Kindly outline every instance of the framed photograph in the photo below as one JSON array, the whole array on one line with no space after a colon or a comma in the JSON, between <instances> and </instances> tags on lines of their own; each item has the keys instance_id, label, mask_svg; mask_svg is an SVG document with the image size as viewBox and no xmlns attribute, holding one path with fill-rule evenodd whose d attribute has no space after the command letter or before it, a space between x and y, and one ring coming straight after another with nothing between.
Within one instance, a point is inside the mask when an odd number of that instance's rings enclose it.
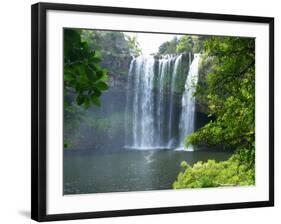
<instances>
[{"instance_id":1,"label":"framed photograph","mask_svg":"<svg viewBox=\"0 0 281 224\"><path fill-rule=\"evenodd\" d=\"M31 215L33 220L46 221L106 217L259 207L274 206L274 18L129 8L43 3L32 5L32 210Z\"/></svg>"}]
</instances>

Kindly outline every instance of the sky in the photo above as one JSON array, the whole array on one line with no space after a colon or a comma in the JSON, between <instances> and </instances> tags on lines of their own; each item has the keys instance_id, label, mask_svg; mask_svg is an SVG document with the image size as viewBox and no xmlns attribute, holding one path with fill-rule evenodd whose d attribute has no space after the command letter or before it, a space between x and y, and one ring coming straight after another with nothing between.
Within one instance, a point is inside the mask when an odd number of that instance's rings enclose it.
<instances>
[{"instance_id":1,"label":"sky","mask_svg":"<svg viewBox=\"0 0 281 224\"><path fill-rule=\"evenodd\" d=\"M136 36L137 40L144 55L148 55L153 53L157 53L160 45L165 42L168 41L172 40L175 36L180 37L180 35L168 34L142 33L125 32L125 34L132 37L132 36Z\"/></svg>"}]
</instances>

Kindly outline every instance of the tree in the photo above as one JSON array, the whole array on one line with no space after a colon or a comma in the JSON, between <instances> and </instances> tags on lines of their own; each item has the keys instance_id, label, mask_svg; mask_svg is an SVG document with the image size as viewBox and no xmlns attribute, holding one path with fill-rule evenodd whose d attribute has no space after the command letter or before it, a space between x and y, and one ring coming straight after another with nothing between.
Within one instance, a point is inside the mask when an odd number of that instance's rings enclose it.
<instances>
[{"instance_id":1,"label":"tree","mask_svg":"<svg viewBox=\"0 0 281 224\"><path fill-rule=\"evenodd\" d=\"M188 35L185 35L180 38L176 49L177 53L189 52L193 52L194 43L193 42L192 36Z\"/></svg>"},{"instance_id":2,"label":"tree","mask_svg":"<svg viewBox=\"0 0 281 224\"><path fill-rule=\"evenodd\" d=\"M254 185L255 181L254 174L254 170L248 168L247 164L241 164L239 159L238 159L236 154L226 161L218 162L214 160L209 160L206 162L199 161L192 166L188 165L185 161L180 164L184 168L184 172L180 172L176 180L173 185L173 188L177 189L186 188L203 188L208 187L231 186L241 186Z\"/></svg>"},{"instance_id":3,"label":"tree","mask_svg":"<svg viewBox=\"0 0 281 224\"><path fill-rule=\"evenodd\" d=\"M159 46L158 54L160 55L163 54L175 54L176 52L178 41L177 37L175 37L170 41L165 42Z\"/></svg>"},{"instance_id":4,"label":"tree","mask_svg":"<svg viewBox=\"0 0 281 224\"><path fill-rule=\"evenodd\" d=\"M133 56L135 57L140 55L142 52L138 42L137 41L136 36L131 37L127 35L126 38L127 39L129 48L132 55Z\"/></svg>"},{"instance_id":5,"label":"tree","mask_svg":"<svg viewBox=\"0 0 281 224\"><path fill-rule=\"evenodd\" d=\"M191 52L192 53L199 53L203 51L204 49L204 42L210 37L206 36L197 36L189 35L185 35L181 37L180 38L176 49L177 53Z\"/></svg>"},{"instance_id":6,"label":"tree","mask_svg":"<svg viewBox=\"0 0 281 224\"><path fill-rule=\"evenodd\" d=\"M102 92L106 90L108 87L106 83L107 79L107 71L99 66L100 58L98 51L90 49L88 42L81 40L81 31L76 29L64 29L64 127L66 131L64 133L64 147L67 148L71 144L69 134L71 134L79 124L83 118L84 113L83 108L86 109L93 105L100 106L100 100L99 98Z\"/></svg>"},{"instance_id":7,"label":"tree","mask_svg":"<svg viewBox=\"0 0 281 224\"><path fill-rule=\"evenodd\" d=\"M196 131L185 139L185 145L187 148L189 144L198 145L202 144L207 145L221 145L237 149L229 160L222 162L209 161L205 163L199 162L192 166L183 163L185 170L181 172L173 186L175 188L211 187L222 186L251 185L255 183L255 80L255 40L252 38L228 37L213 37L205 42L205 56L203 56L203 62L207 65L207 69L203 69L204 74L196 89L195 95L197 99L206 101L209 111L209 115L215 118L201 128Z\"/></svg>"},{"instance_id":8,"label":"tree","mask_svg":"<svg viewBox=\"0 0 281 224\"><path fill-rule=\"evenodd\" d=\"M203 51L204 49L204 45L205 41L209 39L209 36L200 36L188 35L184 35L179 38L175 37L170 41L167 41L160 45L159 49L158 50L158 55L165 54L178 54L188 52L195 54L193 53L199 53Z\"/></svg>"},{"instance_id":9,"label":"tree","mask_svg":"<svg viewBox=\"0 0 281 224\"><path fill-rule=\"evenodd\" d=\"M107 78L107 71L101 68L99 64L100 60L101 60L98 52L90 49L88 43L81 40L81 31L74 29L64 29L64 89L65 99L69 95L75 98L75 102L79 105L82 105L86 108L90 107L93 104L100 107L100 102L99 98L102 92L108 89L106 82Z\"/></svg>"},{"instance_id":10,"label":"tree","mask_svg":"<svg viewBox=\"0 0 281 224\"><path fill-rule=\"evenodd\" d=\"M228 37L214 37L206 43L206 52L208 57L212 57L212 62L214 65L206 78L206 84L200 94L206 96L209 109L209 115L217 118L213 121L211 121L202 128L186 138L185 144L200 144L205 143L209 145L215 145L220 144L250 148L254 141L254 135L255 123L254 119L255 105L255 44L254 39L250 38Z\"/></svg>"},{"instance_id":11,"label":"tree","mask_svg":"<svg viewBox=\"0 0 281 224\"><path fill-rule=\"evenodd\" d=\"M87 42L88 42L90 49L94 49L99 51L101 56L102 60L106 60L108 56L112 56L117 57L132 55L133 56L138 56L141 52L141 50L137 41L136 37L130 37L129 35L125 35L123 32L109 31L83 30L81 34L82 34L82 39Z\"/></svg>"}]
</instances>

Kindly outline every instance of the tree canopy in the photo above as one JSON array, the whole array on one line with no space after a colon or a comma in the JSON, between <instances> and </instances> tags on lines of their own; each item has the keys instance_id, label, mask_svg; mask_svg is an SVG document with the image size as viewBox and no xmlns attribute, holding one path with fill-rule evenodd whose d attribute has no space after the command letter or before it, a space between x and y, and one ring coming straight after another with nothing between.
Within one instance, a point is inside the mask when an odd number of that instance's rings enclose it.
<instances>
[{"instance_id":1,"label":"tree canopy","mask_svg":"<svg viewBox=\"0 0 281 224\"><path fill-rule=\"evenodd\" d=\"M114 56L119 57L131 55L133 56L137 56L141 54L141 50L136 38L137 37L127 35L122 32L106 31L87 30L83 30L81 31L82 39L88 43L90 48L94 49L99 51L102 59L105 60L110 56Z\"/></svg>"},{"instance_id":2,"label":"tree canopy","mask_svg":"<svg viewBox=\"0 0 281 224\"><path fill-rule=\"evenodd\" d=\"M204 42L210 37L206 36L199 36L189 35L185 35L181 37L180 37L176 48L176 52L179 53L189 52L194 53L199 53L203 51L204 49Z\"/></svg>"},{"instance_id":3,"label":"tree canopy","mask_svg":"<svg viewBox=\"0 0 281 224\"><path fill-rule=\"evenodd\" d=\"M171 41L167 41L162 44L159 46L158 55L169 54L175 54L176 52L177 47L178 43L178 41L177 37L174 37Z\"/></svg>"},{"instance_id":4,"label":"tree canopy","mask_svg":"<svg viewBox=\"0 0 281 224\"><path fill-rule=\"evenodd\" d=\"M187 35L183 35L179 37L175 36L171 41L167 41L160 45L158 51L157 55L166 54L177 54L189 52L194 54L195 53L199 53L203 51L204 49L204 42L210 38L209 36L205 36Z\"/></svg>"}]
</instances>

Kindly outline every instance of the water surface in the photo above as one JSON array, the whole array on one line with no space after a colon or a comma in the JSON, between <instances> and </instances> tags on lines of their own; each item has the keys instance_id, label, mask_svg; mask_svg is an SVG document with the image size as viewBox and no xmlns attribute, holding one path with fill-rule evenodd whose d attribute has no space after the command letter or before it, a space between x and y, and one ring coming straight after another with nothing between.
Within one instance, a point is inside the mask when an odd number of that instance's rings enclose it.
<instances>
[{"instance_id":1,"label":"water surface","mask_svg":"<svg viewBox=\"0 0 281 224\"><path fill-rule=\"evenodd\" d=\"M87 150L70 150L66 149L64 153L64 194L78 194L95 193L118 192L156 190L172 189L172 185L181 169L180 164L183 160L189 164L193 164L198 161L206 161L209 159L214 159L218 162L230 158L231 152L208 150L200 150L192 152L170 150L121 150L117 152L95 152Z\"/></svg>"}]
</instances>

